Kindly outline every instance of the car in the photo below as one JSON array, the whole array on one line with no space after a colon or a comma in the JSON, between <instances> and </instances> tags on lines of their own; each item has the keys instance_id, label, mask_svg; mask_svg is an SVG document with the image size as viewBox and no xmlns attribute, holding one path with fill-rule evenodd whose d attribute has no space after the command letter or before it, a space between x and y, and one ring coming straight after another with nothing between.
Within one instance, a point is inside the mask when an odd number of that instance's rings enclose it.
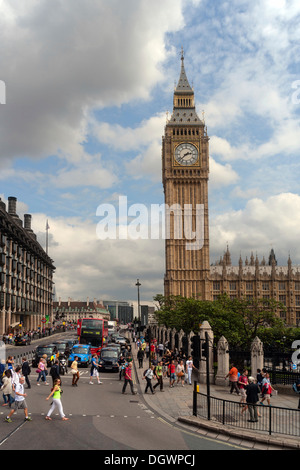
<instances>
[{"instance_id":1,"label":"car","mask_svg":"<svg viewBox=\"0 0 300 470\"><path fill-rule=\"evenodd\" d=\"M71 350L74 345L77 344L78 344L78 339L74 338L70 339L70 338L65 341L68 343L70 350Z\"/></svg>"},{"instance_id":2,"label":"car","mask_svg":"<svg viewBox=\"0 0 300 470\"><path fill-rule=\"evenodd\" d=\"M41 358L46 355L47 357L47 366L50 367L54 364L55 360L55 356L58 352L57 348L55 344L49 344L45 345L41 345L36 348L34 357L32 361L32 365L37 368L40 358Z\"/></svg>"},{"instance_id":3,"label":"car","mask_svg":"<svg viewBox=\"0 0 300 470\"><path fill-rule=\"evenodd\" d=\"M118 336L119 337L115 337L115 343L123 345L126 345L126 341L124 337Z\"/></svg>"},{"instance_id":4,"label":"car","mask_svg":"<svg viewBox=\"0 0 300 470\"><path fill-rule=\"evenodd\" d=\"M109 343L107 344L106 344L105 348L112 348L117 349L119 354L121 354L121 349L122 349L120 344L114 343Z\"/></svg>"},{"instance_id":5,"label":"car","mask_svg":"<svg viewBox=\"0 0 300 470\"><path fill-rule=\"evenodd\" d=\"M58 341L54 343L53 343L57 348L59 354L64 355L67 357L70 355L70 349L71 349L68 342L66 341Z\"/></svg>"},{"instance_id":6,"label":"car","mask_svg":"<svg viewBox=\"0 0 300 470\"><path fill-rule=\"evenodd\" d=\"M26 346L31 344L31 338L27 335L22 335L24 336L18 335L15 339L15 345L18 346Z\"/></svg>"},{"instance_id":7,"label":"car","mask_svg":"<svg viewBox=\"0 0 300 470\"><path fill-rule=\"evenodd\" d=\"M101 349L99 361L99 371L112 370L110 371L118 372L119 370L119 363L118 365L119 354L118 349L114 347L106 347Z\"/></svg>"},{"instance_id":8,"label":"car","mask_svg":"<svg viewBox=\"0 0 300 470\"><path fill-rule=\"evenodd\" d=\"M75 345L74 345L71 351L71 353L68 359L68 364L70 367L73 361L74 361L76 356L78 357L78 365L81 365L87 367L91 364L92 356L91 349L90 345L81 344L77 344Z\"/></svg>"}]
</instances>

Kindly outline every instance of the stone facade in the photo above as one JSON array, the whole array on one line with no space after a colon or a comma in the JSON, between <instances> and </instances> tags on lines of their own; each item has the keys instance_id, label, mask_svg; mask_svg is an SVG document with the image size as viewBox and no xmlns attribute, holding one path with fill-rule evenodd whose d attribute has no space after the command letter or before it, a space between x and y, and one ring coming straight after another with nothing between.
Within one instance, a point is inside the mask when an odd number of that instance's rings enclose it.
<instances>
[{"instance_id":1,"label":"stone facade","mask_svg":"<svg viewBox=\"0 0 300 470\"><path fill-rule=\"evenodd\" d=\"M16 213L17 199L11 196L8 200L8 212L4 202L0 200L0 335L10 331L22 324L21 330L35 330L39 327L43 327L42 319L47 318L51 324L53 317L52 303L53 293L53 273L55 269L53 262L38 242L34 233L31 228L31 214L25 214L23 222Z\"/></svg>"},{"instance_id":2,"label":"stone facade","mask_svg":"<svg viewBox=\"0 0 300 470\"><path fill-rule=\"evenodd\" d=\"M197 297L204 300L215 300L219 295L226 293L231 297L254 299L259 298L274 298L286 307L277 313L290 325L300 324L300 267L293 267L289 257L287 266L278 267L273 249L268 262L260 261L252 255L244 261L240 258L238 266L232 266L230 253L228 248L219 262L211 267L209 253L209 219L208 196L209 158L209 139L204 121L199 118L195 108L194 91L189 84L184 67L184 57L182 52L180 77L174 92L173 112L165 127L165 131L162 142L162 176L166 208L171 208L166 219L166 227L170 227L166 234L164 296L179 295L186 297ZM202 244L199 249L187 249L188 243L192 241L185 235L185 205L189 205L192 222L192 230L196 232L197 220L197 205L203 206Z\"/></svg>"},{"instance_id":3,"label":"stone facade","mask_svg":"<svg viewBox=\"0 0 300 470\"><path fill-rule=\"evenodd\" d=\"M92 302L87 297L87 301L79 301L73 300L69 297L68 301L64 301L60 300L53 303L53 311L55 320L58 321L70 322L74 324L77 324L78 319L87 318L102 318L110 321L110 314L104 305L100 304L95 298Z\"/></svg>"},{"instance_id":4,"label":"stone facade","mask_svg":"<svg viewBox=\"0 0 300 470\"><path fill-rule=\"evenodd\" d=\"M254 258L253 254L244 261L240 257L239 262L239 266L232 266L229 247L226 252L218 264L210 267L210 299L215 300L220 294L227 293L233 299L242 297L250 300L261 298L270 299L272 298L284 305L285 309L280 310L278 313L288 325L300 325L300 267L293 267L291 259L289 258L286 266L277 266L276 258L273 250L271 251L268 263L266 263L264 257L260 262L257 256Z\"/></svg>"},{"instance_id":5,"label":"stone facade","mask_svg":"<svg viewBox=\"0 0 300 470\"><path fill-rule=\"evenodd\" d=\"M166 219L166 227L170 229L170 233L166 233L166 271L164 283L166 296L173 294L189 297L197 293L206 298L209 294L209 259L208 206L208 179L209 167L208 162L209 148L209 140L204 122L198 116L195 109L194 92L187 80L184 67L184 59L182 54L182 61L180 78L174 93L174 107L172 115L166 125L162 145L163 183L166 207L170 208L169 224ZM186 232L186 220L184 216L190 216L191 229L196 232L199 228L202 248L197 250L193 245L197 241L191 239ZM203 212L202 227L197 226L197 204Z\"/></svg>"}]
</instances>

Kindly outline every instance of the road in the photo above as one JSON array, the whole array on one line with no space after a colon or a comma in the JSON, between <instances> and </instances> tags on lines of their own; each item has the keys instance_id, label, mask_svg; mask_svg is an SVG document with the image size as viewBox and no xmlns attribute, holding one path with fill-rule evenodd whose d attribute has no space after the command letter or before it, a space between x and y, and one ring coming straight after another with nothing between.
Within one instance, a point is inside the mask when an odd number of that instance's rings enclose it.
<instances>
[{"instance_id":1,"label":"road","mask_svg":"<svg viewBox=\"0 0 300 470\"><path fill-rule=\"evenodd\" d=\"M98 385L95 381L93 385L89 385L89 369L80 369L80 379L77 387L71 387L72 377L70 373L62 378L62 386L63 390L62 401L65 413L69 420L64 422L54 412L52 421L46 421L45 416L52 400L45 401L50 392L51 386L42 385L36 386L37 375L33 369L30 377L32 388L26 391L29 412L32 422L23 422L24 414L20 410L12 416L13 423L4 422L8 407L0 407L0 450L47 450L51 449L62 450L92 450L115 451L133 451L137 450L168 451L227 450L237 449L237 447L201 437L192 431L177 424L169 423L155 411L150 409L144 400L139 385L135 384L138 394L132 396L128 388L127 394L122 395L121 390L123 382L119 381L118 374L110 372L102 373L101 378L102 384Z\"/></svg>"}]
</instances>

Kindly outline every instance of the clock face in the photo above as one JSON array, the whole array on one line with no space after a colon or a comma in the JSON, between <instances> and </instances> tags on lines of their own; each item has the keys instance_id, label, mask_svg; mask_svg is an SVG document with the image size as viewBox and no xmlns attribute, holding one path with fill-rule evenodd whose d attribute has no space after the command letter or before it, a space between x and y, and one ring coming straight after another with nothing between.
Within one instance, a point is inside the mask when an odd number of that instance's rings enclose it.
<instances>
[{"instance_id":1,"label":"clock face","mask_svg":"<svg viewBox=\"0 0 300 470\"><path fill-rule=\"evenodd\" d=\"M188 143L183 143L179 145L178 145L175 150L175 159L180 165L189 166L195 164L198 158L198 151L196 147L192 144Z\"/></svg>"}]
</instances>

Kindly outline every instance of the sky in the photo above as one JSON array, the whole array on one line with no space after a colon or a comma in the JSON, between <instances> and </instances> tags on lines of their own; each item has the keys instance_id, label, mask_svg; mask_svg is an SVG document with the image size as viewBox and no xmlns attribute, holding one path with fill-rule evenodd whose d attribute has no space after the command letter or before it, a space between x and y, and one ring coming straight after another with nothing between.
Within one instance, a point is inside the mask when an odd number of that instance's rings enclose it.
<instances>
[{"instance_id":1,"label":"sky","mask_svg":"<svg viewBox=\"0 0 300 470\"><path fill-rule=\"evenodd\" d=\"M257 254L260 259L274 249L278 263L285 266L290 255L293 265L300 265L300 4L298 0L231 0L86 0L82 3L70 0L0 0L0 197L5 203L10 195L18 198L17 211L21 218L25 212L32 214L32 226L41 245L45 247L47 219L49 226L49 254L57 268L54 277L56 298L126 300L135 302L137 297L136 279L141 281L140 293L142 303L150 303L156 294L163 293L164 263L164 240L134 236L139 210L150 211L151 205L164 203L161 164L161 145L168 112L172 112L174 85L179 79L181 50L183 46L187 77L194 88L197 114L204 118L210 140L209 214L211 263L219 260L228 246L235 266L241 254L243 259ZM119 226L116 238L99 236L99 223L109 208L114 210ZM121 217L120 200L126 201L129 212Z\"/></svg>"}]
</instances>

